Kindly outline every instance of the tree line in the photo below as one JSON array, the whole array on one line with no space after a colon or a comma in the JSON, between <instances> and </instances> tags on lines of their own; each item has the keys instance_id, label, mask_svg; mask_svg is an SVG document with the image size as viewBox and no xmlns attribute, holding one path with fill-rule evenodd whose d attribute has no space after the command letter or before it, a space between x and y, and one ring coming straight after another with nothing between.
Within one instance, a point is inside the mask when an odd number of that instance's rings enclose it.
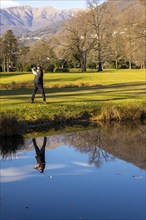
<instances>
[{"instance_id":1,"label":"tree line","mask_svg":"<svg viewBox=\"0 0 146 220\"><path fill-rule=\"evenodd\" d=\"M63 28L58 32L47 39L43 39L32 44L33 45L27 46L23 45L22 41L15 37L13 32L9 29L4 36L0 38L0 48L2 52L0 56L0 63L1 71L10 71L14 67L19 71L29 71L32 65L38 64L42 65L46 72L64 72L69 70L69 68L81 68L82 72L86 72L87 67L97 69L97 71L103 71L103 68L146 68L146 19L145 15L146 3L142 0L135 0L133 5L131 0L128 2L132 5L120 6L120 1L114 1L110 0L100 5L101 0L87 0L88 9L85 11L80 11L73 17L66 21Z\"/></svg>"}]
</instances>

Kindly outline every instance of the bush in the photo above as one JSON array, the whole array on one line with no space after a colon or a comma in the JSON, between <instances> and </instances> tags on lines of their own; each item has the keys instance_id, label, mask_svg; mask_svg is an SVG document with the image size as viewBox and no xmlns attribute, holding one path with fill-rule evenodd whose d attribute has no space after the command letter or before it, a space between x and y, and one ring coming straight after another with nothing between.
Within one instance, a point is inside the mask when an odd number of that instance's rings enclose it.
<instances>
[{"instance_id":1,"label":"bush","mask_svg":"<svg viewBox=\"0 0 146 220\"><path fill-rule=\"evenodd\" d=\"M138 103L126 103L126 104L119 106L121 105L116 105L110 104L104 105L101 109L100 113L96 118L96 120L101 121L107 122L114 121L130 121L141 120L143 116L144 118L145 112L141 109L143 109L141 105Z\"/></svg>"},{"instance_id":2,"label":"bush","mask_svg":"<svg viewBox=\"0 0 146 220\"><path fill-rule=\"evenodd\" d=\"M32 65L28 64L24 66L24 71L29 72L31 71Z\"/></svg>"},{"instance_id":3,"label":"bush","mask_svg":"<svg viewBox=\"0 0 146 220\"><path fill-rule=\"evenodd\" d=\"M69 72L69 69L67 68L63 68L55 67L53 71L55 73L57 73L62 72L60 73L65 72Z\"/></svg>"},{"instance_id":4,"label":"bush","mask_svg":"<svg viewBox=\"0 0 146 220\"><path fill-rule=\"evenodd\" d=\"M87 68L94 69L98 68L96 67L96 63L92 62L94 63L91 62L87 64Z\"/></svg>"},{"instance_id":5,"label":"bush","mask_svg":"<svg viewBox=\"0 0 146 220\"><path fill-rule=\"evenodd\" d=\"M16 154L18 150L20 150L24 145L24 140L23 136L19 135L15 136L13 136L9 137L9 141L6 137L1 137L0 140L0 153L3 159L4 158L9 158Z\"/></svg>"},{"instance_id":6,"label":"bush","mask_svg":"<svg viewBox=\"0 0 146 220\"><path fill-rule=\"evenodd\" d=\"M128 69L129 67L129 62L124 60L120 60L118 63L118 68L121 69Z\"/></svg>"},{"instance_id":7,"label":"bush","mask_svg":"<svg viewBox=\"0 0 146 220\"><path fill-rule=\"evenodd\" d=\"M98 118L99 121L105 121L103 122L110 121L114 121L112 120L117 121L121 121L121 115L117 107L118 106L112 105L106 105L102 107L101 112L101 113Z\"/></svg>"},{"instance_id":8,"label":"bush","mask_svg":"<svg viewBox=\"0 0 146 220\"><path fill-rule=\"evenodd\" d=\"M46 72L53 72L54 68L54 65L52 64L47 67L46 68Z\"/></svg>"},{"instance_id":9,"label":"bush","mask_svg":"<svg viewBox=\"0 0 146 220\"><path fill-rule=\"evenodd\" d=\"M3 113L2 115L1 113L0 120L0 129L1 131L0 136L12 136L21 134L22 130L22 128L16 117L16 116L13 115L9 113Z\"/></svg>"}]
</instances>

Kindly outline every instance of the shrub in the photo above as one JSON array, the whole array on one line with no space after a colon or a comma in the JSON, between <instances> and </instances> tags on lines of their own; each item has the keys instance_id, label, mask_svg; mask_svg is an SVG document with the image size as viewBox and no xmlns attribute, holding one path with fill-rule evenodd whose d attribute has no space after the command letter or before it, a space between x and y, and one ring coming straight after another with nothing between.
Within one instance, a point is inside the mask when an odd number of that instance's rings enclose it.
<instances>
[{"instance_id":1,"label":"shrub","mask_svg":"<svg viewBox=\"0 0 146 220\"><path fill-rule=\"evenodd\" d=\"M131 121L140 120L145 117L145 112L141 109L143 109L141 105L138 103L128 103L121 105L122 106L118 105L108 104L103 106L101 109L100 113L95 118L96 120L101 121L107 122L114 121Z\"/></svg>"},{"instance_id":2,"label":"shrub","mask_svg":"<svg viewBox=\"0 0 146 220\"><path fill-rule=\"evenodd\" d=\"M20 121L19 123L16 117L16 116L13 115L9 113L2 113L0 117L0 129L1 131L0 136L12 136L21 134L22 130L21 126L20 125Z\"/></svg>"},{"instance_id":3,"label":"shrub","mask_svg":"<svg viewBox=\"0 0 146 220\"><path fill-rule=\"evenodd\" d=\"M31 71L32 65L29 64L25 65L24 70L24 71L29 72Z\"/></svg>"},{"instance_id":4,"label":"shrub","mask_svg":"<svg viewBox=\"0 0 146 220\"><path fill-rule=\"evenodd\" d=\"M137 103L128 103L120 107L121 108L122 116L123 120L134 120L141 119L141 117L143 110L142 112L142 108L141 104Z\"/></svg>"},{"instance_id":5,"label":"shrub","mask_svg":"<svg viewBox=\"0 0 146 220\"><path fill-rule=\"evenodd\" d=\"M15 155L19 149L20 150L24 145L24 140L23 136L19 135L15 136L13 136L9 137L9 141L6 137L1 137L0 140L0 153L3 159L4 158L9 158Z\"/></svg>"},{"instance_id":6,"label":"shrub","mask_svg":"<svg viewBox=\"0 0 146 220\"><path fill-rule=\"evenodd\" d=\"M117 106L113 105L106 105L101 108L101 112L98 118L98 120L106 122L107 121L114 121L112 120L117 121L121 121L121 115L119 111Z\"/></svg>"},{"instance_id":7,"label":"shrub","mask_svg":"<svg viewBox=\"0 0 146 220\"><path fill-rule=\"evenodd\" d=\"M60 73L65 72L69 72L69 69L67 68L63 68L55 67L53 71L53 72L57 73L62 72Z\"/></svg>"}]
</instances>

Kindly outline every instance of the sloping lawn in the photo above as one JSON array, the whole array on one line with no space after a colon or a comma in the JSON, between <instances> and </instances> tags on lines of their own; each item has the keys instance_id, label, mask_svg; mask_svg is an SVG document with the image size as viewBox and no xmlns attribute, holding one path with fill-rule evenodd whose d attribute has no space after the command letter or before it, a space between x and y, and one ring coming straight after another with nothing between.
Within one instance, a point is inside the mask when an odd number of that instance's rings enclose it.
<instances>
[{"instance_id":1,"label":"sloping lawn","mask_svg":"<svg viewBox=\"0 0 146 220\"><path fill-rule=\"evenodd\" d=\"M15 115L16 115L19 120L32 122L32 121L53 119L55 115L61 115L65 117L77 117L84 114L85 111L95 115L101 113L103 106L120 106L139 105L143 110L145 107L145 98L146 84L145 80L146 70L106 70L100 73L95 72L81 73L44 73L44 85L48 104L46 105L42 103L42 98L40 94L36 94L35 104L30 103L33 84L33 73L1 73L1 87L5 84L9 85L6 90L4 87L1 91L1 112L10 112ZM18 86L22 83L29 83L20 87Z\"/></svg>"}]
</instances>

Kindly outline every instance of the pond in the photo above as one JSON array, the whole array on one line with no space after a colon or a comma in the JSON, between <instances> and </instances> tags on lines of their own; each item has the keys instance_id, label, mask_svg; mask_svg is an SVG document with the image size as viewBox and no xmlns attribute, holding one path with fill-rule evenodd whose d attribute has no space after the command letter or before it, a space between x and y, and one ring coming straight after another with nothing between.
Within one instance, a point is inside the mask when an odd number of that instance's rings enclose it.
<instances>
[{"instance_id":1,"label":"pond","mask_svg":"<svg viewBox=\"0 0 146 220\"><path fill-rule=\"evenodd\" d=\"M146 139L145 132L145 126L118 126L100 127L94 129L49 136L25 139L18 137L1 140L1 220L45 220L49 219L54 220L86 219L113 220L141 220L146 218L145 214L146 198L145 200L146 172L146 150L145 143ZM41 159L42 170L36 165ZM40 152L37 147L42 150Z\"/></svg>"}]
</instances>

